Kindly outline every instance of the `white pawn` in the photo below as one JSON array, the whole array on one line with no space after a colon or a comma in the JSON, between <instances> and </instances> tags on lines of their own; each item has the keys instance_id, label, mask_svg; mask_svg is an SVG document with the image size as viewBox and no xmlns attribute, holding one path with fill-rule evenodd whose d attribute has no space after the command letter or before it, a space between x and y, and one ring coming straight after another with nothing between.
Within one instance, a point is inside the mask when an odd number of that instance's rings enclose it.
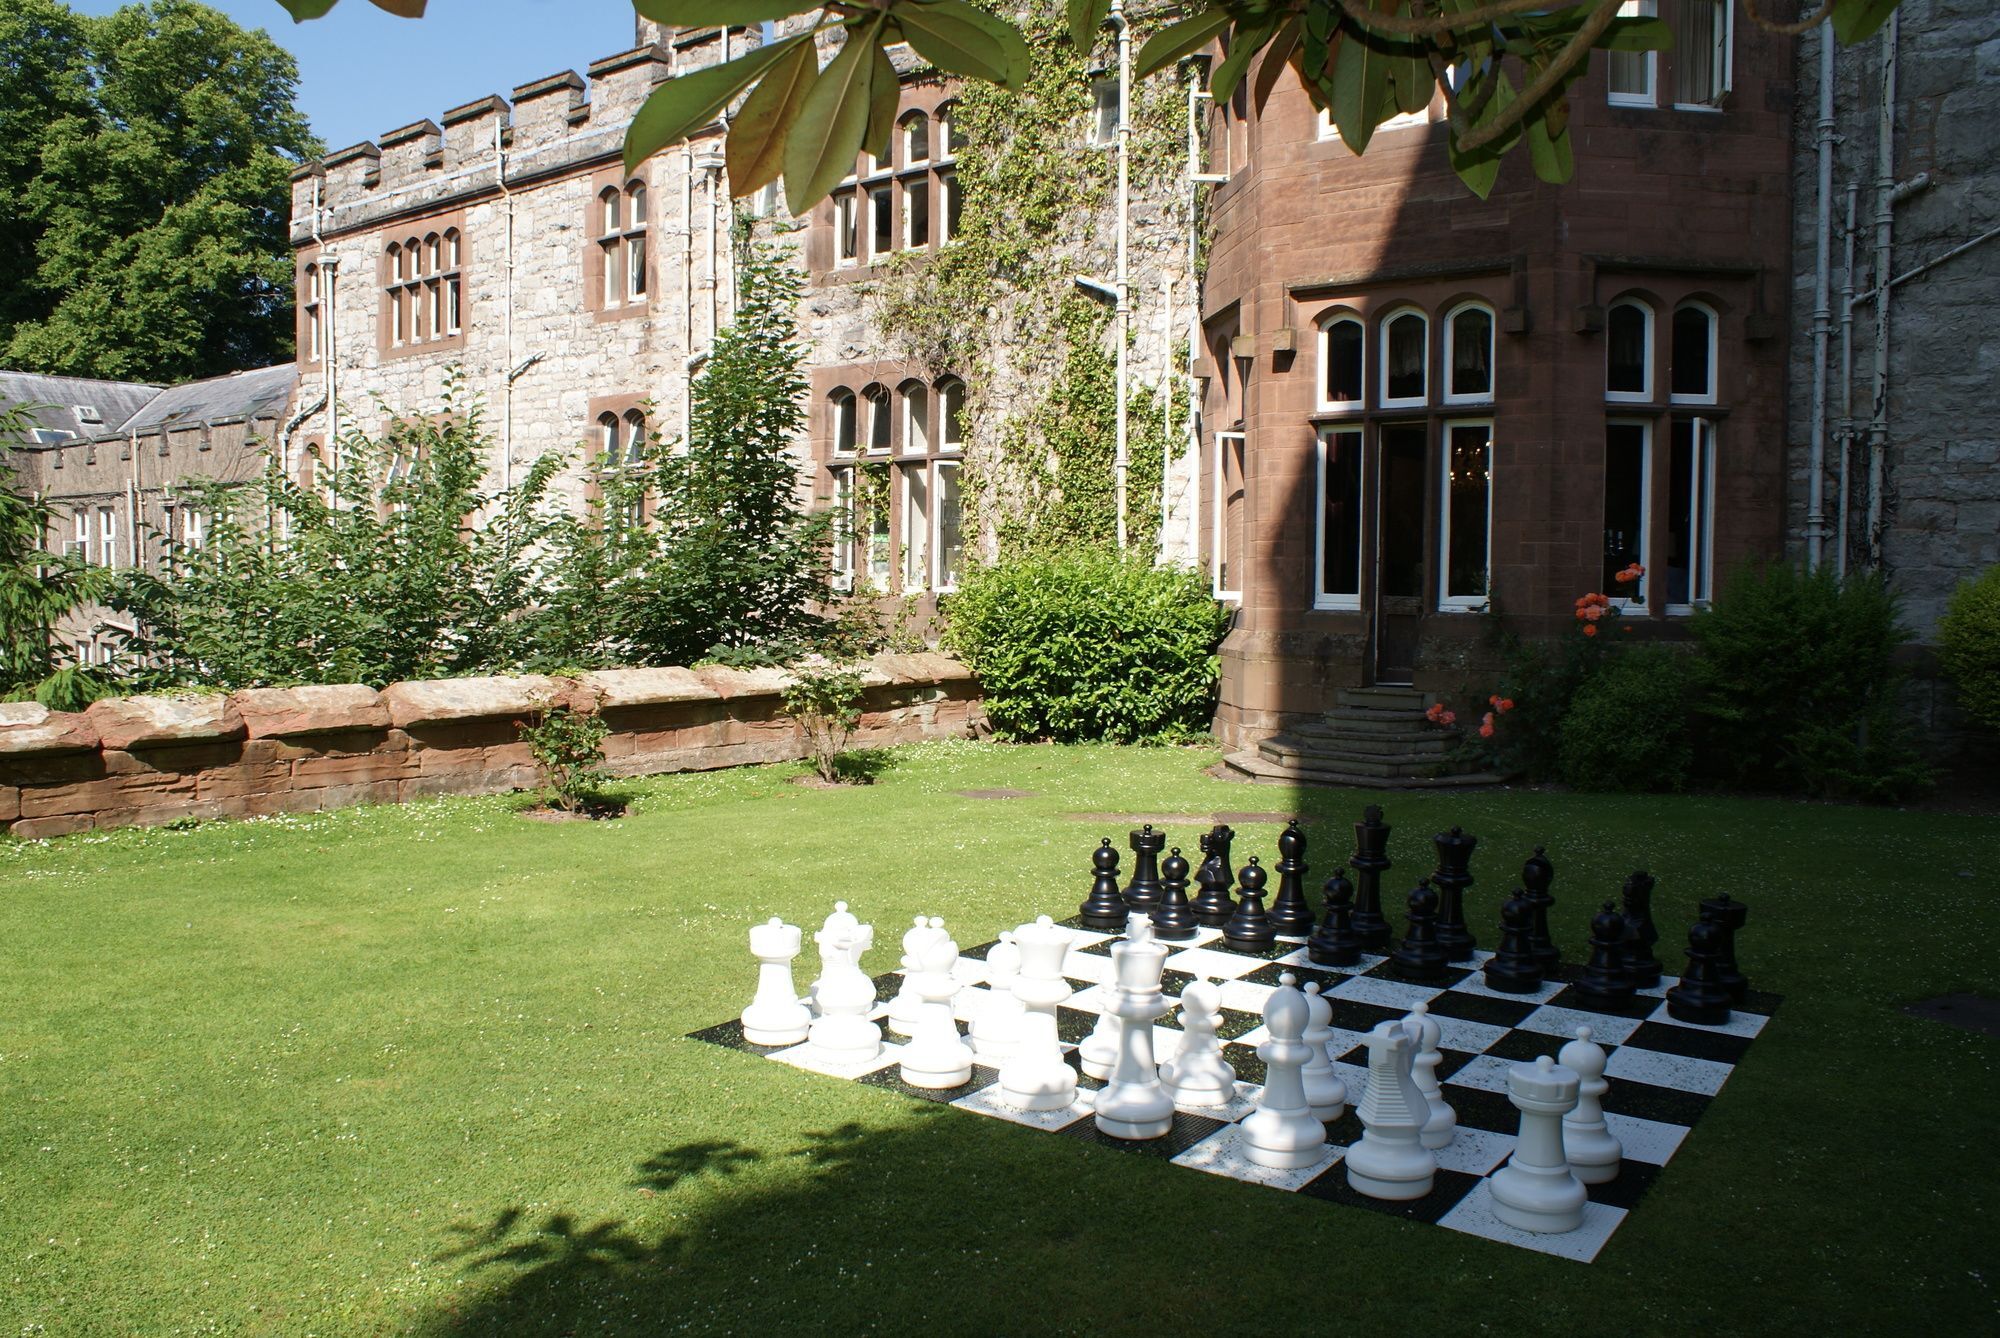
<instances>
[{"instance_id":1,"label":"white pawn","mask_svg":"<svg viewBox=\"0 0 2000 1338\"><path fill-rule=\"evenodd\" d=\"M880 1026L868 1018L877 1003L874 984L860 968L860 958L872 945L873 927L855 922L843 901L816 936L824 971L816 986L817 1015L811 1025L808 1042L822 1057L840 1063L866 1063L880 1056L882 1034Z\"/></svg>"},{"instance_id":2,"label":"white pawn","mask_svg":"<svg viewBox=\"0 0 2000 1338\"><path fill-rule=\"evenodd\" d=\"M773 916L765 925L753 926L749 932L751 954L759 961L759 983L753 1000L740 1017L746 1041L765 1046L788 1046L807 1040L812 1020L810 1011L799 1001L792 981L792 963L801 950L802 931Z\"/></svg>"},{"instance_id":3,"label":"white pawn","mask_svg":"<svg viewBox=\"0 0 2000 1338\"><path fill-rule=\"evenodd\" d=\"M1421 1137L1424 1147L1435 1149L1449 1145L1456 1133L1456 1113L1444 1099L1436 1071L1442 1061L1439 1045L1441 1025L1429 1015L1428 1003L1419 1001L1403 1021L1411 1036L1413 1046L1412 1075L1418 1090L1424 1095L1429 1111Z\"/></svg>"},{"instance_id":4,"label":"white pawn","mask_svg":"<svg viewBox=\"0 0 2000 1338\"><path fill-rule=\"evenodd\" d=\"M903 975L900 988L889 1004L885 1017L887 1028L890 1032L905 1036L910 1034L920 1014L923 1000L916 986L916 974L919 969L918 963L924 947L935 936L924 915L914 917L913 926L902 937L902 955L899 962Z\"/></svg>"},{"instance_id":5,"label":"white pawn","mask_svg":"<svg viewBox=\"0 0 2000 1338\"><path fill-rule=\"evenodd\" d=\"M1543 1054L1533 1065L1517 1064L1508 1070L1509 1099L1520 1112L1519 1138L1507 1164L1488 1177L1495 1214L1504 1223L1524 1231L1551 1234L1577 1230L1583 1223L1587 1196L1583 1186L1570 1171L1563 1146L1563 1116L1576 1107L1581 1082L1574 1071L1556 1065L1551 1057Z\"/></svg>"},{"instance_id":6,"label":"white pawn","mask_svg":"<svg viewBox=\"0 0 2000 1338\"><path fill-rule=\"evenodd\" d=\"M1256 1110L1241 1122L1244 1153L1253 1163L1275 1169L1296 1169L1309 1166L1327 1155L1324 1126L1310 1108L1302 1076L1311 1048L1303 1039L1310 1015L1306 998L1295 987L1295 977L1286 972L1264 1003L1263 1018L1271 1037L1256 1048L1267 1067L1266 1081L1258 1097Z\"/></svg>"},{"instance_id":7,"label":"white pawn","mask_svg":"<svg viewBox=\"0 0 2000 1338\"><path fill-rule=\"evenodd\" d=\"M960 1035L952 1015L950 1000L956 986L948 972L957 958L957 945L943 930L941 921L934 920L931 926L938 935L925 941L919 952L916 978L922 1001L909 1043L901 1057L900 1072L903 1082L929 1090L959 1087L969 1081L974 1060L973 1052Z\"/></svg>"},{"instance_id":8,"label":"white pawn","mask_svg":"<svg viewBox=\"0 0 2000 1338\"><path fill-rule=\"evenodd\" d=\"M1592 1040L1592 1028L1580 1025L1575 1032L1576 1039L1566 1044L1558 1054L1558 1063L1579 1075L1579 1098L1576 1108L1562 1118L1565 1156L1573 1174L1585 1185L1607 1183L1619 1175L1623 1153L1621 1141L1609 1131L1601 1103L1609 1085L1602 1075L1608 1059L1604 1050Z\"/></svg>"},{"instance_id":9,"label":"white pawn","mask_svg":"<svg viewBox=\"0 0 2000 1338\"><path fill-rule=\"evenodd\" d=\"M1412 1076L1412 1040L1402 1020L1384 1020L1368 1034L1369 1074L1357 1112L1365 1130L1361 1140L1349 1148L1344 1161L1350 1186L1363 1195L1390 1201L1421 1199L1432 1190L1437 1165L1434 1153L1422 1144L1421 1133L1430 1111Z\"/></svg>"},{"instance_id":10,"label":"white pawn","mask_svg":"<svg viewBox=\"0 0 2000 1338\"><path fill-rule=\"evenodd\" d=\"M1314 1117L1324 1122L1338 1120L1345 1114L1348 1095L1345 1084L1334 1067L1328 1045L1332 1037L1331 1006L1323 996L1318 982L1311 982L1302 987L1309 1014L1303 1038L1310 1052L1301 1075L1307 1099Z\"/></svg>"},{"instance_id":11,"label":"white pawn","mask_svg":"<svg viewBox=\"0 0 2000 1338\"><path fill-rule=\"evenodd\" d=\"M1198 1108L1226 1106L1236 1097L1236 1073L1223 1056L1217 1033L1222 1023L1220 987L1204 980L1191 983L1182 992L1180 1010L1183 1035L1173 1059L1160 1066L1160 1077L1175 1105Z\"/></svg>"},{"instance_id":12,"label":"white pawn","mask_svg":"<svg viewBox=\"0 0 2000 1338\"><path fill-rule=\"evenodd\" d=\"M1020 1021L1027 1010L1011 989L1019 972L1021 953L1010 930L1001 934L999 941L987 954L987 989L971 993L977 1001L970 1023L970 1037L977 1061L997 1067L1016 1052L1019 1042Z\"/></svg>"},{"instance_id":13,"label":"white pawn","mask_svg":"<svg viewBox=\"0 0 2000 1338\"><path fill-rule=\"evenodd\" d=\"M1021 925L1013 934L1022 965L1011 989L1023 1008L1014 1056L1001 1065L998 1098L1006 1105L1025 1111L1064 1110L1076 1101L1077 1073L1064 1059L1058 1033L1057 1008L1071 993L1061 971L1065 952L1071 940L1070 934L1044 915L1031 925Z\"/></svg>"}]
</instances>

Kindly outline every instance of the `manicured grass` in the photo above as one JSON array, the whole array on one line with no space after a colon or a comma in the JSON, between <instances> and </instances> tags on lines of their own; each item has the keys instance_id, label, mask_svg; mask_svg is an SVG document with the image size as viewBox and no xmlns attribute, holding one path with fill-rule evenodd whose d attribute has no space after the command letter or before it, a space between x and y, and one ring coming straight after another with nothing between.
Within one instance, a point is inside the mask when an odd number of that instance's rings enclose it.
<instances>
[{"instance_id":1,"label":"manicured grass","mask_svg":"<svg viewBox=\"0 0 2000 1338\"><path fill-rule=\"evenodd\" d=\"M0 1333L565 1334L686 1332L1729 1333L1973 1332L1993 1325L1995 1040L1902 1015L1901 1002L1992 985L2000 820L1720 798L1628 798L1523 792L1387 797L1398 888L1429 865L1428 833L1456 822L1479 835L1474 929L1490 941L1497 897L1537 842L1557 861L1558 928L1574 952L1594 905L1639 865L1659 875L1661 923L1677 939L1693 901L1725 889L1751 903L1744 967L1787 1001L1644 1202L1589 1267L1251 1186L923 1104L683 1039L741 1009L754 982L744 931L773 913L812 929L839 896L878 925L872 970L893 968L900 932L915 912L942 914L967 945L1040 912L1066 914L1088 888L1088 848L1121 828L1066 817L1077 811L1178 814L1299 808L1312 818L1314 884L1347 852L1364 794L1232 785L1205 778L1206 751L928 746L900 751L872 788L809 791L778 768L642 782L627 819L566 827L521 821L503 799L0 846ZM1238 854L1274 856L1275 826L1239 822ZM999 786L1038 791L1033 798L976 801L956 791Z\"/></svg>"}]
</instances>

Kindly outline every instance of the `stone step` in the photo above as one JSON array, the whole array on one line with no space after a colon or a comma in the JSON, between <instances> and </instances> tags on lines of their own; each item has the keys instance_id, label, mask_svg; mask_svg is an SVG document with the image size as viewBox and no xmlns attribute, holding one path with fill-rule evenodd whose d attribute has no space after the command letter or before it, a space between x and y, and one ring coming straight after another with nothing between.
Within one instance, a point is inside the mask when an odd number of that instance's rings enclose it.
<instances>
[{"instance_id":1,"label":"stone step","mask_svg":"<svg viewBox=\"0 0 2000 1338\"><path fill-rule=\"evenodd\" d=\"M1407 732L1432 727L1422 711L1396 711L1355 708L1337 708L1324 717L1324 722L1333 729L1373 733Z\"/></svg>"},{"instance_id":2,"label":"stone step","mask_svg":"<svg viewBox=\"0 0 2000 1338\"><path fill-rule=\"evenodd\" d=\"M1262 741L1256 751L1267 760L1294 768L1335 770L1347 774L1400 777L1435 774L1450 769L1449 757L1441 755L1413 756L1405 754L1374 754L1342 749L1319 747L1302 748L1279 738Z\"/></svg>"},{"instance_id":3,"label":"stone step","mask_svg":"<svg viewBox=\"0 0 2000 1338\"><path fill-rule=\"evenodd\" d=\"M1501 784L1505 778L1496 774L1482 773L1435 776L1386 777L1316 767L1292 767L1273 762L1252 749L1229 755L1209 773L1220 778L1268 784L1309 785L1379 790L1470 788Z\"/></svg>"},{"instance_id":4,"label":"stone step","mask_svg":"<svg viewBox=\"0 0 2000 1338\"><path fill-rule=\"evenodd\" d=\"M1452 745L1459 738L1459 731L1441 729L1424 722L1404 724L1396 728L1381 728L1381 722L1363 721L1357 726L1354 721L1318 720L1294 724L1281 731L1287 736L1306 741L1344 745L1364 740L1373 745L1423 747L1432 744Z\"/></svg>"},{"instance_id":5,"label":"stone step","mask_svg":"<svg viewBox=\"0 0 2000 1338\"><path fill-rule=\"evenodd\" d=\"M1336 696L1337 706L1423 711L1435 700L1430 694L1408 687L1380 686L1374 687L1339 689Z\"/></svg>"},{"instance_id":6,"label":"stone step","mask_svg":"<svg viewBox=\"0 0 2000 1338\"><path fill-rule=\"evenodd\" d=\"M1460 740L1454 735L1433 731L1420 735L1359 733L1300 738L1296 741L1307 751L1325 751L1366 754L1377 756L1394 756L1431 758L1449 756Z\"/></svg>"}]
</instances>

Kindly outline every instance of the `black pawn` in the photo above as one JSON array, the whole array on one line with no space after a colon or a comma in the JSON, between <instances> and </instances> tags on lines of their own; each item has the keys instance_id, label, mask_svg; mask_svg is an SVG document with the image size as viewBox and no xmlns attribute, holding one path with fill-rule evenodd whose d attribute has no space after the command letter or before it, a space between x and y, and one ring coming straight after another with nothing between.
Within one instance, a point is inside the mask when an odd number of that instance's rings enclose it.
<instances>
[{"instance_id":1,"label":"black pawn","mask_svg":"<svg viewBox=\"0 0 2000 1338\"><path fill-rule=\"evenodd\" d=\"M1155 935L1159 940L1178 941L1194 937L1198 924L1186 895L1190 865L1175 846L1162 864L1162 894L1150 913Z\"/></svg>"},{"instance_id":2,"label":"black pawn","mask_svg":"<svg viewBox=\"0 0 2000 1338\"><path fill-rule=\"evenodd\" d=\"M1156 832L1151 824L1147 824L1129 834L1128 843L1135 854L1134 875L1122 894L1129 907L1138 910L1148 910L1158 903L1162 892L1158 858L1166 844L1165 832Z\"/></svg>"},{"instance_id":3,"label":"black pawn","mask_svg":"<svg viewBox=\"0 0 2000 1338\"><path fill-rule=\"evenodd\" d=\"M1091 857L1095 872L1089 895L1079 908L1079 920L1085 928L1102 931L1117 931L1126 928L1128 908L1118 886L1119 855L1113 846L1110 838L1106 836Z\"/></svg>"},{"instance_id":4,"label":"black pawn","mask_svg":"<svg viewBox=\"0 0 2000 1338\"><path fill-rule=\"evenodd\" d=\"M1667 1008L1670 1016L1677 1020L1697 1025L1716 1026L1726 1024L1730 1017L1730 996L1718 978L1717 965L1725 934L1724 929L1704 910L1700 921L1690 928L1687 966L1678 983L1666 991Z\"/></svg>"},{"instance_id":5,"label":"black pawn","mask_svg":"<svg viewBox=\"0 0 2000 1338\"><path fill-rule=\"evenodd\" d=\"M1544 980L1539 960L1532 951L1531 936L1534 908L1524 891L1517 889L1501 906L1502 931L1497 953L1484 964L1486 985L1499 992L1521 994L1537 992Z\"/></svg>"},{"instance_id":6,"label":"black pawn","mask_svg":"<svg viewBox=\"0 0 2000 1338\"><path fill-rule=\"evenodd\" d=\"M1622 1004L1632 999L1634 990L1626 975L1622 960L1622 945L1625 927L1623 918L1612 901L1605 901L1602 910L1591 920L1591 949L1589 959L1582 976L1574 988L1580 1000L1588 1007L1605 1008Z\"/></svg>"},{"instance_id":7,"label":"black pawn","mask_svg":"<svg viewBox=\"0 0 2000 1338\"><path fill-rule=\"evenodd\" d=\"M1621 960L1628 979L1635 989L1650 989L1659 986L1663 967L1652 951L1659 937L1652 919L1651 898L1657 881L1644 870L1636 871L1625 881L1622 892L1622 906L1625 929L1622 945Z\"/></svg>"},{"instance_id":8,"label":"black pawn","mask_svg":"<svg viewBox=\"0 0 2000 1338\"><path fill-rule=\"evenodd\" d=\"M1439 864L1431 880L1439 895L1437 937L1448 962L1469 961L1477 944L1466 922L1463 896L1474 880L1468 866L1478 839L1455 827L1448 833L1441 833L1433 837Z\"/></svg>"},{"instance_id":9,"label":"black pawn","mask_svg":"<svg viewBox=\"0 0 2000 1338\"><path fill-rule=\"evenodd\" d=\"M1391 828L1382 822L1382 809L1371 804L1364 811L1363 821L1355 824L1356 850L1350 862L1355 874L1356 902L1351 925L1365 952L1387 953L1391 942L1391 927L1382 909L1380 881L1392 864L1385 854Z\"/></svg>"},{"instance_id":10,"label":"black pawn","mask_svg":"<svg viewBox=\"0 0 2000 1338\"><path fill-rule=\"evenodd\" d=\"M1538 846L1523 866L1522 887L1534 910L1530 934L1531 947L1541 965L1545 978L1554 977L1560 964L1560 950L1552 938L1547 915L1556 902L1549 891L1556 873L1553 865L1546 857L1543 847Z\"/></svg>"},{"instance_id":11,"label":"black pawn","mask_svg":"<svg viewBox=\"0 0 2000 1338\"><path fill-rule=\"evenodd\" d=\"M1445 951L1436 936L1437 894L1426 879L1419 882L1408 896L1408 918L1406 934L1392 955L1396 963L1420 977L1429 977L1440 973L1446 965Z\"/></svg>"},{"instance_id":12,"label":"black pawn","mask_svg":"<svg viewBox=\"0 0 2000 1338\"><path fill-rule=\"evenodd\" d=\"M1723 933L1716 961L1717 981L1736 1004L1741 1005L1747 996L1749 983L1738 967L1735 952L1735 935L1747 922L1747 906L1724 893L1701 902L1700 907L1705 918L1711 918Z\"/></svg>"},{"instance_id":13,"label":"black pawn","mask_svg":"<svg viewBox=\"0 0 2000 1338\"><path fill-rule=\"evenodd\" d=\"M1240 897L1234 914L1223 927L1223 943L1228 949L1249 953L1261 953L1271 948L1275 941L1275 934L1263 903L1263 891L1269 876L1260 865L1256 856L1251 856L1247 865L1239 872L1238 879Z\"/></svg>"},{"instance_id":14,"label":"black pawn","mask_svg":"<svg viewBox=\"0 0 2000 1338\"><path fill-rule=\"evenodd\" d=\"M1292 819L1277 840L1280 858L1275 867L1279 874L1278 891L1269 912L1269 918L1275 932L1282 935L1304 937L1314 930L1314 921L1305 891L1304 876L1308 867L1305 862L1307 839L1297 820Z\"/></svg>"},{"instance_id":15,"label":"black pawn","mask_svg":"<svg viewBox=\"0 0 2000 1338\"><path fill-rule=\"evenodd\" d=\"M1308 956L1316 964L1328 966L1350 966L1358 963L1361 953L1359 940L1351 927L1353 888L1343 869L1338 869L1323 885L1325 908L1324 919L1307 944Z\"/></svg>"},{"instance_id":16,"label":"black pawn","mask_svg":"<svg viewBox=\"0 0 2000 1338\"><path fill-rule=\"evenodd\" d=\"M1198 841L1205 856L1195 875L1199 891L1192 904L1192 911L1202 927L1219 928L1228 922L1236 906L1229 894L1230 878L1224 857L1215 851L1215 834L1203 834Z\"/></svg>"}]
</instances>

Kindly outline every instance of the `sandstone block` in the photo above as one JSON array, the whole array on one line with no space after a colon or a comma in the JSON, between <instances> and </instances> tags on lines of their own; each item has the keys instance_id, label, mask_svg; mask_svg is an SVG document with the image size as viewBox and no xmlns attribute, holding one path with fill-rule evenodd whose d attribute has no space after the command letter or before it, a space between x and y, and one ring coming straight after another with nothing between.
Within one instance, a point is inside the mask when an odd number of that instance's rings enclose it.
<instances>
[{"instance_id":1,"label":"sandstone block","mask_svg":"<svg viewBox=\"0 0 2000 1338\"><path fill-rule=\"evenodd\" d=\"M51 712L35 703L0 703L0 757L14 758L22 755L87 752L99 747L99 735L86 715Z\"/></svg>"},{"instance_id":2,"label":"sandstone block","mask_svg":"<svg viewBox=\"0 0 2000 1338\"><path fill-rule=\"evenodd\" d=\"M98 780L35 787L21 792L21 808L24 819L70 814L90 814L102 811L149 807L156 804L168 805L192 801L196 795L193 775L169 772L157 772L148 774L113 776Z\"/></svg>"},{"instance_id":3,"label":"sandstone block","mask_svg":"<svg viewBox=\"0 0 2000 1338\"><path fill-rule=\"evenodd\" d=\"M602 706L606 710L673 703L716 700L720 694L695 672L684 667L606 670L585 674L580 681L587 694L592 690L602 694Z\"/></svg>"},{"instance_id":4,"label":"sandstone block","mask_svg":"<svg viewBox=\"0 0 2000 1338\"><path fill-rule=\"evenodd\" d=\"M546 675L492 676L392 684L380 694L395 727L401 728L447 721L503 718L509 721L525 717L541 703L558 698L562 694L563 682Z\"/></svg>"},{"instance_id":5,"label":"sandstone block","mask_svg":"<svg viewBox=\"0 0 2000 1338\"><path fill-rule=\"evenodd\" d=\"M266 762L214 769L196 774L195 793L199 801L219 801L240 799L288 790L292 784L292 772L289 764Z\"/></svg>"},{"instance_id":6,"label":"sandstone block","mask_svg":"<svg viewBox=\"0 0 2000 1338\"><path fill-rule=\"evenodd\" d=\"M20 817L20 790L13 786L0 786L0 823L10 823Z\"/></svg>"},{"instance_id":7,"label":"sandstone block","mask_svg":"<svg viewBox=\"0 0 2000 1338\"><path fill-rule=\"evenodd\" d=\"M302 787L316 787L399 780L415 773L418 767L415 755L406 750L387 750L379 752L331 753L295 759L289 766L292 784Z\"/></svg>"},{"instance_id":8,"label":"sandstone block","mask_svg":"<svg viewBox=\"0 0 2000 1338\"><path fill-rule=\"evenodd\" d=\"M326 811L365 804L382 804L398 802L402 797L401 787L408 782L388 781L374 781L363 783L300 789L294 792L299 806L291 811Z\"/></svg>"},{"instance_id":9,"label":"sandstone block","mask_svg":"<svg viewBox=\"0 0 2000 1338\"><path fill-rule=\"evenodd\" d=\"M13 836L26 840L48 839L94 829L94 820L90 814L71 814L36 818L24 818L14 824L9 830Z\"/></svg>"},{"instance_id":10,"label":"sandstone block","mask_svg":"<svg viewBox=\"0 0 2000 1338\"><path fill-rule=\"evenodd\" d=\"M790 681L790 676L775 668L737 669L712 666L697 671L701 679L726 701L734 701L749 697L761 697L777 698Z\"/></svg>"},{"instance_id":11,"label":"sandstone block","mask_svg":"<svg viewBox=\"0 0 2000 1338\"><path fill-rule=\"evenodd\" d=\"M230 698L219 695L181 697L160 695L106 699L92 704L84 715L99 735L104 748L122 750L177 744L242 739L246 729Z\"/></svg>"},{"instance_id":12,"label":"sandstone block","mask_svg":"<svg viewBox=\"0 0 2000 1338\"><path fill-rule=\"evenodd\" d=\"M276 738L367 730L386 730L391 723L389 710L376 690L360 684L253 689L235 692L232 699L251 739Z\"/></svg>"}]
</instances>

